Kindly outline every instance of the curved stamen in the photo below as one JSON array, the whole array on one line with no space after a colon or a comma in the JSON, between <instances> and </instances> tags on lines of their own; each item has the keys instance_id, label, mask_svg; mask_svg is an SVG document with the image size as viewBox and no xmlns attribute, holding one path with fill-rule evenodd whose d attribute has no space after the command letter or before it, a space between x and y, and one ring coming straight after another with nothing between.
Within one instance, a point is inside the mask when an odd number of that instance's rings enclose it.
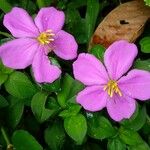
<instances>
[{"instance_id":1,"label":"curved stamen","mask_svg":"<svg viewBox=\"0 0 150 150\"><path fill-rule=\"evenodd\" d=\"M55 35L52 30L46 30L45 32L39 33L41 34L37 37L37 41L38 40L40 44L45 45L49 44L49 43L54 41L53 35L54 37Z\"/></svg>"},{"instance_id":2,"label":"curved stamen","mask_svg":"<svg viewBox=\"0 0 150 150\"><path fill-rule=\"evenodd\" d=\"M122 96L122 94L120 90L116 81L112 80L111 80L104 86L103 90L106 91L107 91L108 95L111 97L113 97L114 93L119 94L117 95Z\"/></svg>"}]
</instances>

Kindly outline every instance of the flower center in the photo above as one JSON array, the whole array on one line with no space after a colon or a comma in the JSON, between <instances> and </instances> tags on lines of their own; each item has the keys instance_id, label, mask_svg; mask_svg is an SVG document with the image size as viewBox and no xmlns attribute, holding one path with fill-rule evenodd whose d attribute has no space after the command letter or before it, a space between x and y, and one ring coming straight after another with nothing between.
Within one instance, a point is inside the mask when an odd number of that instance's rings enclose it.
<instances>
[{"instance_id":1,"label":"flower center","mask_svg":"<svg viewBox=\"0 0 150 150\"><path fill-rule=\"evenodd\" d=\"M107 92L110 97L113 97L114 93L119 94L117 95L122 96L122 94L120 90L116 81L112 80L110 80L104 87L104 89L103 87L104 91L108 91Z\"/></svg>"},{"instance_id":2,"label":"flower center","mask_svg":"<svg viewBox=\"0 0 150 150\"><path fill-rule=\"evenodd\" d=\"M45 32L39 33L41 34L37 37L37 41L38 40L40 44L44 45L48 44L53 41L54 41L53 35L54 37L55 34L51 31L53 30L48 30Z\"/></svg>"}]
</instances>

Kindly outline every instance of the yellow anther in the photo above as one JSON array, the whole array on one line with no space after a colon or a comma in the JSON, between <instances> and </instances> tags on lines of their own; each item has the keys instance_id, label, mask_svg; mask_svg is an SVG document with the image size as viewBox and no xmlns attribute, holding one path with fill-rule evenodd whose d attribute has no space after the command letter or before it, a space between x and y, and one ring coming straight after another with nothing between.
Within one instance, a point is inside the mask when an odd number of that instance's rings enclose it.
<instances>
[{"instance_id":1,"label":"yellow anther","mask_svg":"<svg viewBox=\"0 0 150 150\"><path fill-rule=\"evenodd\" d=\"M107 91L108 95L111 97L113 97L114 93L119 94L117 95L122 96L122 94L120 90L116 81L112 80L111 80L104 86L103 90L106 91Z\"/></svg>"},{"instance_id":2,"label":"yellow anther","mask_svg":"<svg viewBox=\"0 0 150 150\"><path fill-rule=\"evenodd\" d=\"M51 31L53 30L48 30L45 32L39 33L41 34L37 37L37 41L38 40L40 44L44 45L48 44L53 41L54 41L53 35L54 37L55 34Z\"/></svg>"}]
</instances>

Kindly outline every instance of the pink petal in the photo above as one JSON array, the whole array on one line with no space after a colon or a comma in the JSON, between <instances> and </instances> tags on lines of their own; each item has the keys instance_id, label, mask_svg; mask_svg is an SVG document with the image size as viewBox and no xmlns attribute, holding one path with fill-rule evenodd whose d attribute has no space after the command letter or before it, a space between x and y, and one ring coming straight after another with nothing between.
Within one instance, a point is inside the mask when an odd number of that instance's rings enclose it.
<instances>
[{"instance_id":1,"label":"pink petal","mask_svg":"<svg viewBox=\"0 0 150 150\"><path fill-rule=\"evenodd\" d=\"M20 38L22 39L16 39L6 43L0 47L0 56L5 66L16 69L23 69L30 65L32 62L34 56L38 48L38 46L37 41L33 39L25 38L26 39Z\"/></svg>"},{"instance_id":2,"label":"pink petal","mask_svg":"<svg viewBox=\"0 0 150 150\"><path fill-rule=\"evenodd\" d=\"M134 112L136 108L136 101L133 99L129 97L124 95L121 98L119 95L115 95L107 101L107 110L111 118L116 121L121 121L122 119L126 119L131 117Z\"/></svg>"},{"instance_id":3,"label":"pink petal","mask_svg":"<svg viewBox=\"0 0 150 150\"><path fill-rule=\"evenodd\" d=\"M107 72L106 71L102 63L94 56L90 54L83 53L79 55L77 60L73 63L73 71L75 78L83 83L83 84L88 85L93 85L106 84L109 79L108 78Z\"/></svg>"},{"instance_id":4,"label":"pink petal","mask_svg":"<svg viewBox=\"0 0 150 150\"><path fill-rule=\"evenodd\" d=\"M150 98L150 74L149 72L135 69L131 71L127 74L127 75L121 78L118 82L120 89L124 92L129 96L133 98L135 98L141 100L146 100Z\"/></svg>"},{"instance_id":5,"label":"pink petal","mask_svg":"<svg viewBox=\"0 0 150 150\"><path fill-rule=\"evenodd\" d=\"M56 34L56 38L53 43L54 50L55 54L61 58L66 60L73 59L77 57L77 52L78 46L73 36L70 34L62 30L60 31Z\"/></svg>"},{"instance_id":6,"label":"pink petal","mask_svg":"<svg viewBox=\"0 0 150 150\"><path fill-rule=\"evenodd\" d=\"M81 104L84 108L85 109L89 111L98 111L102 109L106 106L106 101L108 96L107 96L106 92L104 92L101 86L89 86L91 87L87 87L77 95L77 103Z\"/></svg>"},{"instance_id":7,"label":"pink petal","mask_svg":"<svg viewBox=\"0 0 150 150\"><path fill-rule=\"evenodd\" d=\"M57 66L51 64L50 60L49 59L47 55L46 57L44 50L45 52L44 48L40 47L38 50L38 51L35 56L32 64L33 71L35 79L37 82L42 83L46 82L47 83L51 83L60 77L61 71Z\"/></svg>"},{"instance_id":8,"label":"pink petal","mask_svg":"<svg viewBox=\"0 0 150 150\"><path fill-rule=\"evenodd\" d=\"M50 29L55 33L60 30L61 30L62 26L63 27L65 19L65 15L64 15L63 11L60 11L56 9L53 7L49 7L45 8L41 8L39 12L35 18L35 23L39 29L40 32L46 31L46 30Z\"/></svg>"},{"instance_id":9,"label":"pink petal","mask_svg":"<svg viewBox=\"0 0 150 150\"><path fill-rule=\"evenodd\" d=\"M131 67L134 60L137 55L137 48L135 44L131 44L124 40L119 40L121 41L114 42L106 51L104 57L104 61L107 69L111 78L115 80L119 79L123 74L127 72L130 67Z\"/></svg>"},{"instance_id":10,"label":"pink petal","mask_svg":"<svg viewBox=\"0 0 150 150\"><path fill-rule=\"evenodd\" d=\"M4 17L4 21L3 23L6 28L11 32L14 37L37 37L39 33L39 32L32 19L29 15L25 10L20 8L15 7L10 11L12 12L7 13Z\"/></svg>"}]
</instances>

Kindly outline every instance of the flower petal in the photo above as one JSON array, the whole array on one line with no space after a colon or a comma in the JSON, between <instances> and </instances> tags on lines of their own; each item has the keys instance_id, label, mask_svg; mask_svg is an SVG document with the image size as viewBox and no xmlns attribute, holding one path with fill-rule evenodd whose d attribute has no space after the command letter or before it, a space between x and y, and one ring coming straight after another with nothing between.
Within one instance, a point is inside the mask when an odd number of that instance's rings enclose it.
<instances>
[{"instance_id":1,"label":"flower petal","mask_svg":"<svg viewBox=\"0 0 150 150\"><path fill-rule=\"evenodd\" d=\"M150 98L150 73L147 71L139 70L135 69L133 70L132 70L125 76L121 78L118 82L120 89L129 96L133 98L135 98L141 100L146 100Z\"/></svg>"},{"instance_id":2,"label":"flower petal","mask_svg":"<svg viewBox=\"0 0 150 150\"><path fill-rule=\"evenodd\" d=\"M56 34L56 35L55 39L53 43L54 50L55 54L61 58L66 60L73 59L77 57L77 52L78 46L73 36L70 34L62 30L60 31Z\"/></svg>"},{"instance_id":3,"label":"flower petal","mask_svg":"<svg viewBox=\"0 0 150 150\"><path fill-rule=\"evenodd\" d=\"M108 96L107 96L106 92L104 92L101 86L89 86L91 87L86 87L84 90L79 93L78 93L77 97L76 101L77 99L77 103L81 104L84 108L85 109L89 111L98 111L102 109L106 106L106 101Z\"/></svg>"},{"instance_id":4,"label":"flower petal","mask_svg":"<svg viewBox=\"0 0 150 150\"><path fill-rule=\"evenodd\" d=\"M119 95L115 95L107 101L107 110L111 118L116 121L121 121L122 119L126 119L131 117L134 112L136 108L136 101L133 99L125 95L124 94L121 98Z\"/></svg>"},{"instance_id":5,"label":"flower petal","mask_svg":"<svg viewBox=\"0 0 150 150\"><path fill-rule=\"evenodd\" d=\"M122 75L128 71L128 70L132 65L133 61L135 58L137 54L137 48L135 44L131 44L124 40L119 40L121 41L114 42L106 51L104 57L104 61L109 74L111 78L115 80L119 79Z\"/></svg>"},{"instance_id":6,"label":"flower petal","mask_svg":"<svg viewBox=\"0 0 150 150\"><path fill-rule=\"evenodd\" d=\"M37 82L42 83L46 82L47 83L51 83L57 79L58 79L61 73L61 70L56 66L51 64L50 60L49 60L48 56L45 55L44 48L40 47L38 50L38 51L35 56L32 64L33 71L35 79Z\"/></svg>"},{"instance_id":7,"label":"flower petal","mask_svg":"<svg viewBox=\"0 0 150 150\"><path fill-rule=\"evenodd\" d=\"M39 29L40 32L46 31L46 30L50 29L55 33L60 30L61 30L62 26L63 27L65 19L65 15L64 15L63 11L60 11L56 9L53 7L49 7L45 8L41 8L39 12L35 18L35 23Z\"/></svg>"},{"instance_id":8,"label":"flower petal","mask_svg":"<svg viewBox=\"0 0 150 150\"><path fill-rule=\"evenodd\" d=\"M3 23L6 28L11 32L14 37L37 37L39 33L39 32L32 19L29 15L25 10L20 8L15 7L10 11L12 12L7 13L4 17L4 21Z\"/></svg>"},{"instance_id":9,"label":"flower petal","mask_svg":"<svg viewBox=\"0 0 150 150\"><path fill-rule=\"evenodd\" d=\"M106 71L102 63L94 56L90 54L83 53L79 55L77 60L73 63L73 70L75 78L83 83L83 84L88 85L93 85L106 84L109 79L108 78L107 72Z\"/></svg>"},{"instance_id":10,"label":"flower petal","mask_svg":"<svg viewBox=\"0 0 150 150\"><path fill-rule=\"evenodd\" d=\"M16 69L23 69L30 65L32 62L34 56L37 50L39 45L38 45L36 40L27 38L23 38L19 39L16 39L6 43L0 47L0 56L5 66Z\"/></svg>"}]
</instances>

